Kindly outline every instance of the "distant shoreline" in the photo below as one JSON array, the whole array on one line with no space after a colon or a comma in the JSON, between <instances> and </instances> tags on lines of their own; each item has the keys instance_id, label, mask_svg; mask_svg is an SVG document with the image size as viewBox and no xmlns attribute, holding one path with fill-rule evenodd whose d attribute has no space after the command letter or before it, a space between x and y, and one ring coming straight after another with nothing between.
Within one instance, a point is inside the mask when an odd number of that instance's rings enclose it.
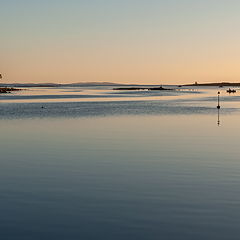
<instances>
[{"instance_id":1,"label":"distant shoreline","mask_svg":"<svg viewBox=\"0 0 240 240\"><path fill-rule=\"evenodd\" d=\"M125 84L114 83L108 82L81 82L79 83L0 83L0 87L37 87L41 88L48 87L83 87L100 86L118 86L127 85ZM137 84L132 84L135 85Z\"/></svg>"},{"instance_id":2,"label":"distant shoreline","mask_svg":"<svg viewBox=\"0 0 240 240\"><path fill-rule=\"evenodd\" d=\"M203 83L183 84L145 84L133 83L135 84L129 83L130 84L122 83L102 82L82 82L77 83L0 83L0 88L22 88L26 87L31 88L37 88L66 87L89 87L93 86L106 87L115 86L120 88L124 88L129 90L133 90L133 89L137 90L143 89L152 88L151 90L155 90L154 88L158 88L158 86L162 86L187 87L210 86L223 87L240 87L240 83L223 82L207 83ZM125 87L120 87L123 86Z\"/></svg>"},{"instance_id":3,"label":"distant shoreline","mask_svg":"<svg viewBox=\"0 0 240 240\"><path fill-rule=\"evenodd\" d=\"M130 88L126 87L118 88L113 88L113 90L147 90L152 91L157 90L162 91L166 90L164 91L168 90L167 91L173 90L175 89L164 88L160 86L160 87L147 88L143 87L128 87Z\"/></svg>"},{"instance_id":4,"label":"distant shoreline","mask_svg":"<svg viewBox=\"0 0 240 240\"><path fill-rule=\"evenodd\" d=\"M240 83L234 83L226 82L223 82L219 83L200 83L190 84L178 85L180 86L184 86L182 87L189 86L213 86L222 87L226 86L239 87L240 85Z\"/></svg>"}]
</instances>

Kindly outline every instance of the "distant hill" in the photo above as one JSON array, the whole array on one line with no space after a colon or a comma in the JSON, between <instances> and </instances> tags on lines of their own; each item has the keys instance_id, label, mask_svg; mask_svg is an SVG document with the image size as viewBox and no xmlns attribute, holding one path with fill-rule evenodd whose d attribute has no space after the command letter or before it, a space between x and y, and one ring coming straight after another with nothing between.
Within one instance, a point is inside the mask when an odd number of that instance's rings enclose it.
<instances>
[{"instance_id":1,"label":"distant hill","mask_svg":"<svg viewBox=\"0 0 240 240\"><path fill-rule=\"evenodd\" d=\"M124 85L126 84L122 84L107 82L81 82L77 83L62 84L48 83L9 83L2 83L1 82L0 87L20 87L52 87L77 86L97 86L119 86Z\"/></svg>"},{"instance_id":2,"label":"distant hill","mask_svg":"<svg viewBox=\"0 0 240 240\"><path fill-rule=\"evenodd\" d=\"M98 86L105 86L120 85L126 85L124 84L115 83L109 82L79 82L79 83L63 84L61 85L72 85L87 86L93 86L91 85Z\"/></svg>"},{"instance_id":3,"label":"distant hill","mask_svg":"<svg viewBox=\"0 0 240 240\"><path fill-rule=\"evenodd\" d=\"M232 87L236 86L240 86L240 83L234 83L226 82L222 82L220 83L203 83L199 84L199 83L190 84L180 85L183 86L216 86L220 87L229 86L234 86Z\"/></svg>"},{"instance_id":4,"label":"distant hill","mask_svg":"<svg viewBox=\"0 0 240 240\"><path fill-rule=\"evenodd\" d=\"M33 83L10 83L12 84L6 83L2 83L1 82L0 87L8 87L6 86L11 87L9 86L14 87L56 87L61 86L61 84L47 83L41 83L37 84Z\"/></svg>"}]
</instances>

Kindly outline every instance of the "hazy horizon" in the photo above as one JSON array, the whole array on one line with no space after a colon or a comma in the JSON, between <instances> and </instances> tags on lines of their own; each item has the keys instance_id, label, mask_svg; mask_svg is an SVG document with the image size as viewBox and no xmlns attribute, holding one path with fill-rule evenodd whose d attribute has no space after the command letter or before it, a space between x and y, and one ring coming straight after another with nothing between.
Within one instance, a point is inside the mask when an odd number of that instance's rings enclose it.
<instances>
[{"instance_id":1,"label":"hazy horizon","mask_svg":"<svg viewBox=\"0 0 240 240\"><path fill-rule=\"evenodd\" d=\"M1 183L0 228L1 238L5 240L53 240L97 239L112 240L156 240L160 239L175 240L236 240L240 234L239 222L240 218L239 204L240 194L240 150L238 141L240 134L240 30L240 1L232 0L43 0L0 0L0 29L1 35L0 54L0 103Z\"/></svg>"},{"instance_id":2,"label":"hazy horizon","mask_svg":"<svg viewBox=\"0 0 240 240\"><path fill-rule=\"evenodd\" d=\"M147 84L181 84L197 82L240 82L240 53L238 25L240 18L240 2L234 1L214 0L192 1L188 0L180 1L173 0L167 1L148 1L144 0L120 1L113 0L71 1L60 0L56 1L1 1L0 6L1 51L0 70L4 77L2 81L7 82L41 83L48 82L60 83L85 82L109 82Z\"/></svg>"},{"instance_id":3,"label":"hazy horizon","mask_svg":"<svg viewBox=\"0 0 240 240\"><path fill-rule=\"evenodd\" d=\"M128 86L135 85L140 85L138 86L145 85L153 85L157 86L166 85L176 86L178 85L182 86L186 85L195 85L196 82L176 83L146 83L130 82L126 83L116 82L106 82L102 81L90 82L61 82L63 83L57 82L14 82L1 81L0 84L1 85L12 85L16 84L27 85L32 85L30 84L37 85L45 85L43 84L49 85L53 84L58 85L94 85L98 85L98 84L103 86L106 85L130 85ZM221 82L197 82L198 85L211 84L221 84L227 83L239 84L240 82L229 82L223 81Z\"/></svg>"}]
</instances>

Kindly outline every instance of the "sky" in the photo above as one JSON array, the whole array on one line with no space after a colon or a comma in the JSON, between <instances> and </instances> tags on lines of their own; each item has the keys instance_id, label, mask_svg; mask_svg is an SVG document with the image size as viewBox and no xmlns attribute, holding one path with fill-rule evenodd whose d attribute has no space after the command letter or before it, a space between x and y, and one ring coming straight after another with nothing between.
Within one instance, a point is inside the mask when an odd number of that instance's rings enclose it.
<instances>
[{"instance_id":1,"label":"sky","mask_svg":"<svg viewBox=\"0 0 240 240\"><path fill-rule=\"evenodd\" d=\"M0 73L2 73L4 82L31 82L35 83L52 82L59 83L82 82L104 82L162 84L180 84L196 82L240 82L240 0L234 0L98 0L0 0Z\"/></svg>"}]
</instances>

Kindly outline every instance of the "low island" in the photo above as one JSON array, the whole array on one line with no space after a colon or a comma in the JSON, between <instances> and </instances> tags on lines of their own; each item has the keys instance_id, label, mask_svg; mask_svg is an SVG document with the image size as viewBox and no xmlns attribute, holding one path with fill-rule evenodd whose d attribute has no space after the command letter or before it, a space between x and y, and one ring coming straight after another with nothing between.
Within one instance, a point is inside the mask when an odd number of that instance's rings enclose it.
<instances>
[{"instance_id":1,"label":"low island","mask_svg":"<svg viewBox=\"0 0 240 240\"><path fill-rule=\"evenodd\" d=\"M113 88L113 90L143 90L156 91L171 90L175 90L173 89L168 88L164 88L161 86L159 87L154 87L150 88L146 87L125 87L117 88Z\"/></svg>"},{"instance_id":2,"label":"low island","mask_svg":"<svg viewBox=\"0 0 240 240\"><path fill-rule=\"evenodd\" d=\"M0 90L0 94L3 93L10 93L14 91L21 91L22 89L13 88L11 87L12 88L6 87L1 87Z\"/></svg>"}]
</instances>

